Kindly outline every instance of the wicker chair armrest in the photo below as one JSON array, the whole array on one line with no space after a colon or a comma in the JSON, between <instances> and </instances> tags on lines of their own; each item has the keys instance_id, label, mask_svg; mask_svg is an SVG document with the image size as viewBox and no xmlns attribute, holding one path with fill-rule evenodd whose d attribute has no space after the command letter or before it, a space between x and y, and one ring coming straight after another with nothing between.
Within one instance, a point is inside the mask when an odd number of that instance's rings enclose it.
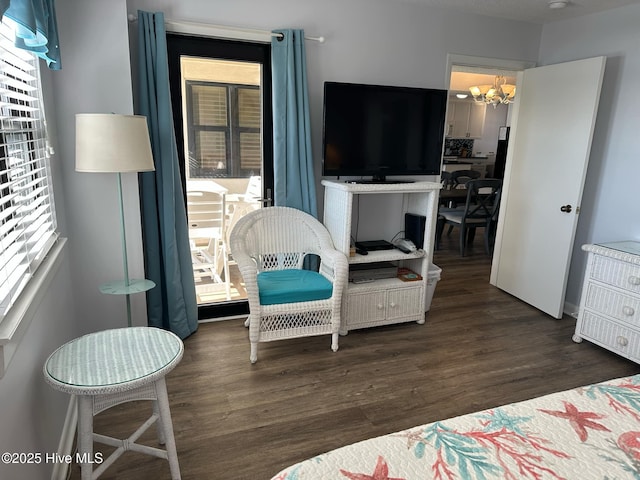
<instances>
[{"instance_id":1,"label":"wicker chair armrest","mask_svg":"<svg viewBox=\"0 0 640 480\"><path fill-rule=\"evenodd\" d=\"M258 307L259 305L259 295L257 282L258 268L256 262L252 257L241 251L237 251L232 255L237 264L238 268L245 283L245 289L246 289L250 306L255 302Z\"/></svg>"},{"instance_id":2,"label":"wicker chair armrest","mask_svg":"<svg viewBox=\"0 0 640 480\"><path fill-rule=\"evenodd\" d=\"M320 272L333 283L339 283L339 287L343 287L348 277L348 261L346 256L341 252L335 249L323 248L319 254L321 261Z\"/></svg>"}]
</instances>

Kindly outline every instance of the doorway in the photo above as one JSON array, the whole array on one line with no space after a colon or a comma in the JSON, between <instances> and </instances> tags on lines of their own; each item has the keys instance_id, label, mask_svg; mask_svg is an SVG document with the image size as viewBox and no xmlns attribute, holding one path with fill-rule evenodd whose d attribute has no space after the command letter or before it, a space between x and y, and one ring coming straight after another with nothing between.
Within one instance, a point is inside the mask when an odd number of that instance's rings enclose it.
<instances>
[{"instance_id":1,"label":"doorway","mask_svg":"<svg viewBox=\"0 0 640 480\"><path fill-rule=\"evenodd\" d=\"M506 165L496 236L495 250L492 260L490 283L556 318L562 318L564 308L564 297L585 176L589 158L605 64L605 57L596 57L537 67L522 65L518 69L513 62L450 56L448 74L450 78L453 65L511 69L518 72L517 77L518 100L514 105L512 128L506 159L518 160ZM563 102L542 102L548 85L557 86L553 94ZM567 124L572 126L565 136L557 134L566 130Z\"/></svg>"},{"instance_id":2,"label":"doorway","mask_svg":"<svg viewBox=\"0 0 640 480\"><path fill-rule=\"evenodd\" d=\"M270 45L172 34L167 36L172 104L181 177L184 189L199 320L210 320L246 315L248 311L247 296L241 276L229 249L229 235L234 225L244 214L268 204L273 188Z\"/></svg>"},{"instance_id":3,"label":"doorway","mask_svg":"<svg viewBox=\"0 0 640 480\"><path fill-rule=\"evenodd\" d=\"M506 154L499 136L506 126L508 126L518 103L493 104L476 101L471 94L470 87L492 85L500 78L505 83L516 85L518 72L531 65L524 63L454 55L450 55L449 59L447 84L449 88L449 94L442 165L443 179L449 178L451 173L461 170L471 170L477 174L477 178L503 178L502 173L504 169L496 171L496 162L505 159L496 157ZM486 256L483 234L468 238L468 256ZM449 249L459 252L459 238L458 234L447 235L449 229L445 229L440 245L440 249ZM461 207L460 202L464 205L464 199L449 203L451 207Z\"/></svg>"}]
</instances>

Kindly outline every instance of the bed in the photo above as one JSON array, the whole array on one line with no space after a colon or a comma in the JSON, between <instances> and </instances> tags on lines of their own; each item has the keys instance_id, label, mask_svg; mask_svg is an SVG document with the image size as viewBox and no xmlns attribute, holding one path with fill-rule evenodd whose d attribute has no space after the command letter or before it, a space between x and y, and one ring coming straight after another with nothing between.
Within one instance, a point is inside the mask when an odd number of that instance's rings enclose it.
<instances>
[{"instance_id":1,"label":"bed","mask_svg":"<svg viewBox=\"0 0 640 480\"><path fill-rule=\"evenodd\" d=\"M640 479L640 374L575 389L431 423L349 445L301 462L282 470L271 480L316 480L347 479L356 480L495 479Z\"/></svg>"}]
</instances>

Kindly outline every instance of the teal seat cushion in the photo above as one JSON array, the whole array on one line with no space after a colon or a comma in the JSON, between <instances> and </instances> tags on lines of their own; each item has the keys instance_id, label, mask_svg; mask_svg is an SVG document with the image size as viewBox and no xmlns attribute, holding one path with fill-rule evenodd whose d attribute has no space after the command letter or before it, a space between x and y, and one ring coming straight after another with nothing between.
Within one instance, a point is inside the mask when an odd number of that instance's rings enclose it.
<instances>
[{"instance_id":1,"label":"teal seat cushion","mask_svg":"<svg viewBox=\"0 0 640 480\"><path fill-rule=\"evenodd\" d=\"M289 269L282 270L266 271L258 274L257 279L260 302L261 305L269 305L310 301L327 299L332 296L332 283L319 273L307 270Z\"/></svg>"}]
</instances>

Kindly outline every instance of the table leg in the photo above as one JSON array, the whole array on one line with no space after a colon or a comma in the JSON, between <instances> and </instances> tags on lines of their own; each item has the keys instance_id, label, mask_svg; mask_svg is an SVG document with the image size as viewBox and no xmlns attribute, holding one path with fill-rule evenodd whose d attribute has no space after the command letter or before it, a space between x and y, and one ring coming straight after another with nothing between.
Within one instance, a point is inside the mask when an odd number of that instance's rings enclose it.
<instances>
[{"instance_id":1,"label":"table leg","mask_svg":"<svg viewBox=\"0 0 640 480\"><path fill-rule=\"evenodd\" d=\"M159 411L160 419L164 433L165 446L169 463L172 480L181 480L177 454L173 430L165 379L164 377L156 381L157 403L157 407Z\"/></svg>"},{"instance_id":2,"label":"table leg","mask_svg":"<svg viewBox=\"0 0 640 480\"><path fill-rule=\"evenodd\" d=\"M157 433L158 437L158 443L161 445L165 445L165 434L164 425L162 417L159 412L157 397L157 391L156 393L156 400L152 400L152 408L154 415L157 415L156 426ZM156 384L155 388L157 389L158 387Z\"/></svg>"},{"instance_id":3,"label":"table leg","mask_svg":"<svg viewBox=\"0 0 640 480\"><path fill-rule=\"evenodd\" d=\"M81 480L91 480L93 469L92 458L93 460L93 397L89 395L78 395L78 451L81 462Z\"/></svg>"}]
</instances>

